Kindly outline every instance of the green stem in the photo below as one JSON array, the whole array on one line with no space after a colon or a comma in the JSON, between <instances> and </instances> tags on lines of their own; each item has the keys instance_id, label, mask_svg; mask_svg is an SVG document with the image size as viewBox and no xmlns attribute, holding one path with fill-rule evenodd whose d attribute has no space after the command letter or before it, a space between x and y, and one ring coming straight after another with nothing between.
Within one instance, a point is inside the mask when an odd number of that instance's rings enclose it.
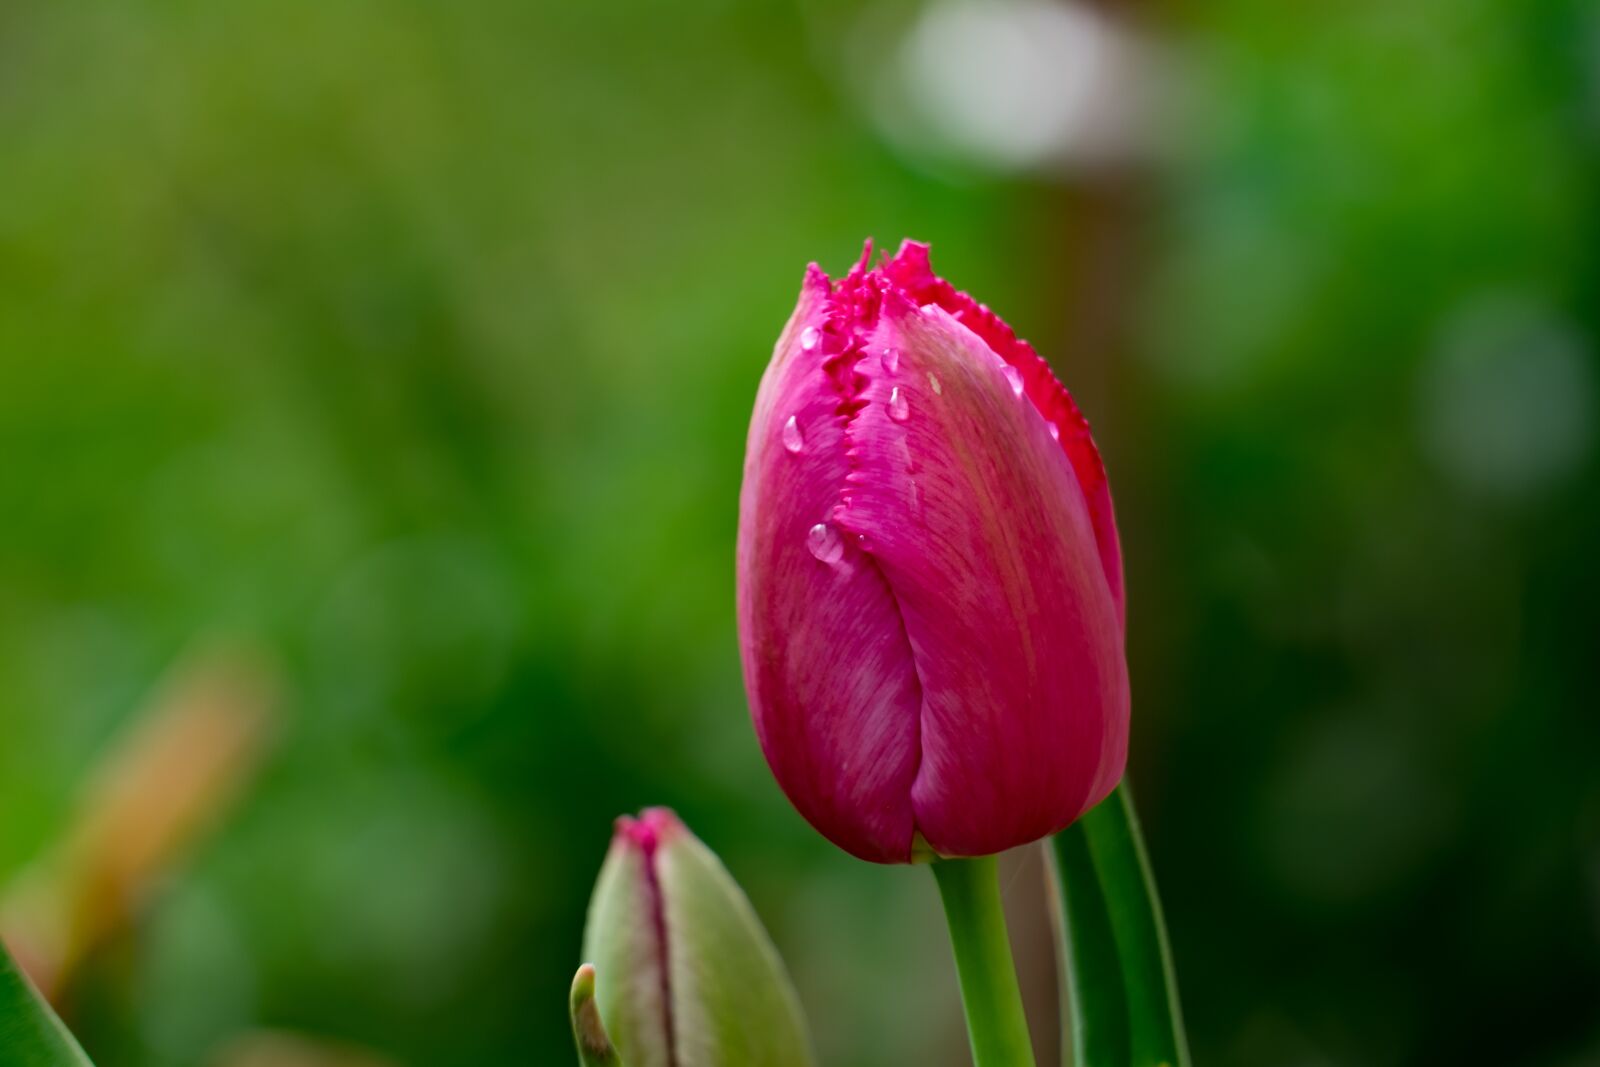
<instances>
[{"instance_id":1,"label":"green stem","mask_svg":"<svg viewBox=\"0 0 1600 1067\"><path fill-rule=\"evenodd\" d=\"M1076 1067L1189 1067L1189 1058L1172 959L1155 883L1126 783L1076 823L1050 840L1049 853L1056 894L1063 983L1064 1046L1072 1051L1068 1062Z\"/></svg>"},{"instance_id":2,"label":"green stem","mask_svg":"<svg viewBox=\"0 0 1600 1067\"><path fill-rule=\"evenodd\" d=\"M975 1067L1033 1067L1035 1062L1007 932L999 888L997 860L992 856L973 859L939 860L932 864L947 917Z\"/></svg>"}]
</instances>

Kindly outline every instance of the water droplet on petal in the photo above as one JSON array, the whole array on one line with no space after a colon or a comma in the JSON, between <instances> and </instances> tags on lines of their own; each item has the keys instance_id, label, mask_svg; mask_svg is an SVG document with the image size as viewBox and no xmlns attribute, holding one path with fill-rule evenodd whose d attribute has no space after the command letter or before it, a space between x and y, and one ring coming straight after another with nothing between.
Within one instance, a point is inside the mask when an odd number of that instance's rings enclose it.
<instances>
[{"instance_id":1,"label":"water droplet on petal","mask_svg":"<svg viewBox=\"0 0 1600 1067\"><path fill-rule=\"evenodd\" d=\"M942 385L936 376L930 372L927 376L928 381L935 395L942 395Z\"/></svg>"},{"instance_id":2,"label":"water droplet on petal","mask_svg":"<svg viewBox=\"0 0 1600 1067\"><path fill-rule=\"evenodd\" d=\"M1059 442L1060 438L1060 428L1053 422L1048 424L1048 430L1053 440Z\"/></svg>"},{"instance_id":3,"label":"water droplet on petal","mask_svg":"<svg viewBox=\"0 0 1600 1067\"><path fill-rule=\"evenodd\" d=\"M803 329L800 338L800 346L803 351L809 352L815 349L818 345L820 341L820 332L814 327L808 326Z\"/></svg>"},{"instance_id":4,"label":"water droplet on petal","mask_svg":"<svg viewBox=\"0 0 1600 1067\"><path fill-rule=\"evenodd\" d=\"M1008 364L1003 367L1003 373L1015 396L1019 398L1023 395L1024 389L1023 381L1019 371L1013 366Z\"/></svg>"},{"instance_id":5,"label":"water droplet on petal","mask_svg":"<svg viewBox=\"0 0 1600 1067\"><path fill-rule=\"evenodd\" d=\"M900 435L895 450L901 466L908 474L915 473L918 468L912 455L910 446L909 435Z\"/></svg>"},{"instance_id":6,"label":"water droplet on petal","mask_svg":"<svg viewBox=\"0 0 1600 1067\"><path fill-rule=\"evenodd\" d=\"M898 368L900 356L898 349L891 347L884 347L880 354L881 363L884 371L889 374L894 374Z\"/></svg>"},{"instance_id":7,"label":"water droplet on petal","mask_svg":"<svg viewBox=\"0 0 1600 1067\"><path fill-rule=\"evenodd\" d=\"M888 407L888 413L891 419L897 422L905 422L909 416L909 403L897 385L892 389Z\"/></svg>"},{"instance_id":8,"label":"water droplet on petal","mask_svg":"<svg viewBox=\"0 0 1600 1067\"><path fill-rule=\"evenodd\" d=\"M799 427L796 416L791 415L783 427L781 434L782 442L786 450L792 454L800 452L804 445L803 437Z\"/></svg>"},{"instance_id":9,"label":"water droplet on petal","mask_svg":"<svg viewBox=\"0 0 1600 1067\"><path fill-rule=\"evenodd\" d=\"M827 523L819 523L810 528L807 539L808 549L815 558L825 564L831 565L839 562L843 554L844 545L836 530Z\"/></svg>"}]
</instances>

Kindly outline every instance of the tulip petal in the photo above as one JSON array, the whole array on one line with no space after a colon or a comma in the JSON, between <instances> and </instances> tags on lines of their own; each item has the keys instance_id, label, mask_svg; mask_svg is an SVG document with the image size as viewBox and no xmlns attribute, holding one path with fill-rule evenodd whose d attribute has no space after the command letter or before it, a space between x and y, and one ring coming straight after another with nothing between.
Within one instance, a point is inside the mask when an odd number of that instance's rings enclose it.
<instances>
[{"instance_id":1,"label":"tulip petal","mask_svg":"<svg viewBox=\"0 0 1600 1067\"><path fill-rule=\"evenodd\" d=\"M1106 795L1120 778L1126 752L1128 695L1120 619L1080 477L1035 406L1016 394L1002 358L978 335L941 306L914 307L904 290L886 290L868 347L893 347L901 353L894 372L879 371L860 390L865 403L848 425L852 470L835 521L860 536L891 588L911 646L922 695L919 723L920 766L911 792L916 826L934 850L945 855L980 855L1039 838L1060 829Z\"/></svg>"},{"instance_id":2,"label":"tulip petal","mask_svg":"<svg viewBox=\"0 0 1600 1067\"><path fill-rule=\"evenodd\" d=\"M829 281L813 265L795 313L782 336L759 391L748 443L741 504L738 607L744 666L758 737L778 782L806 818L836 844L859 857L880 862L908 861L914 830L910 789L919 763L917 739L921 697L897 605L876 564L850 538L842 538L835 561L820 560L808 547L811 528L830 519L849 471L844 426L851 414L827 365L827 348L838 343L824 312L829 296ZM784 433L791 417L801 445L796 451Z\"/></svg>"},{"instance_id":3,"label":"tulip petal","mask_svg":"<svg viewBox=\"0 0 1600 1067\"><path fill-rule=\"evenodd\" d=\"M882 268L886 277L917 307L935 303L975 333L984 343L1018 372L1027 397L1048 423L1055 426L1060 447L1069 460L1087 502L1105 575L1121 622L1125 616L1125 596L1121 552L1107 476L1088 423L1072 397L1043 358L992 311L933 272L927 244L908 240Z\"/></svg>"}]
</instances>

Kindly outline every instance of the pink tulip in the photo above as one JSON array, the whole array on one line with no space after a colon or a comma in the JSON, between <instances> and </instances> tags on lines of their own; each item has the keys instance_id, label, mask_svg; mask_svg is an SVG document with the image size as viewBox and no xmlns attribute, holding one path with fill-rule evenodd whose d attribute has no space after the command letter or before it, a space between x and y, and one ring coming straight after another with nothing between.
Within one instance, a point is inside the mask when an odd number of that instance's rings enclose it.
<instances>
[{"instance_id":1,"label":"pink tulip","mask_svg":"<svg viewBox=\"0 0 1600 1067\"><path fill-rule=\"evenodd\" d=\"M926 245L907 241L894 257L869 270L870 251L836 284L813 263L759 388L747 444L738 545L738 610L744 673L759 741L781 788L822 834L859 858L906 863L916 854L987 855L1057 832L1108 795L1124 773L1129 715L1121 557L1106 476L1086 421L1046 363L993 313L931 272Z\"/></svg>"}]
</instances>

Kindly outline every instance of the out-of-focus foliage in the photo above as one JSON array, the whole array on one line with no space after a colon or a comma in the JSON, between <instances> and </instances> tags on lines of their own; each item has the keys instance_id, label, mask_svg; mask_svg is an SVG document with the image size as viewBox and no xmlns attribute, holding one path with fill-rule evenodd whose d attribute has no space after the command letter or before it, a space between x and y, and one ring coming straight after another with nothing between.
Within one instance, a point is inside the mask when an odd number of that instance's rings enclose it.
<instances>
[{"instance_id":1,"label":"out-of-focus foliage","mask_svg":"<svg viewBox=\"0 0 1600 1067\"><path fill-rule=\"evenodd\" d=\"M1600 728L1595 717L1600 297L1600 17L1578 0L1149 4L1132 10L1153 118L1129 159L1006 173L915 146L871 88L909 63L897 43L924 14L918 3L402 3L240 0L225 4L12 1L0 18L0 876L22 872L72 825L85 775L195 639L235 635L270 647L282 670L278 742L246 796L143 903L138 921L81 966L62 1008L100 1062L155 1067L220 1062L252 1030L299 1031L416 1066L563 1061L584 904L617 812L667 802L727 861L786 954L827 1064L961 1063L964 1041L931 878L856 863L817 839L771 784L746 720L732 627L732 539L745 424L756 382L809 258L841 269L866 235L931 239L937 268L994 306L1050 355L1095 424L1116 491L1128 570L1137 788L1167 911L1198 1063L1585 1063L1600 1055Z\"/></svg>"}]
</instances>

